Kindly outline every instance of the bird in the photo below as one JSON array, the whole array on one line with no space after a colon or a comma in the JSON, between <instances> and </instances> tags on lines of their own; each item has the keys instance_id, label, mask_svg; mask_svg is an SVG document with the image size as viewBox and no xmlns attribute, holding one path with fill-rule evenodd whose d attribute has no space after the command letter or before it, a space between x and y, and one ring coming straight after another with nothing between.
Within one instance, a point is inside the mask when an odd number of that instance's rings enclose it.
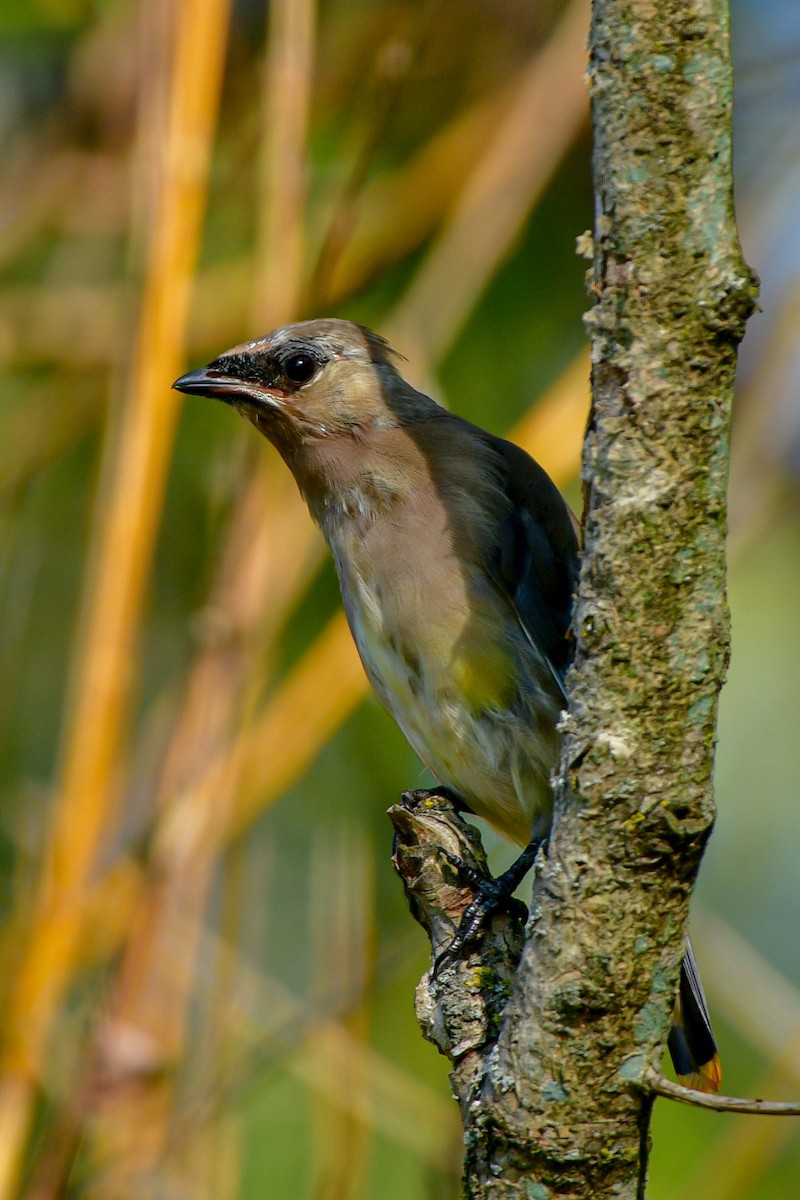
<instances>
[{"instance_id":1,"label":"bird","mask_svg":"<svg viewBox=\"0 0 800 1200\"><path fill-rule=\"evenodd\" d=\"M292 474L333 555L349 627L372 688L424 764L459 807L476 814L525 851L502 881L513 889L549 835L553 813L552 775L560 750L559 717L566 707L565 676L573 655L571 620L579 566L580 530L573 513L544 469L520 447L477 426L410 386L399 373L397 356L385 339L365 327L334 317L290 324L222 353L206 366L181 376L172 386L185 393L213 397L236 408L273 444ZM668 1045L681 1082L704 1091L718 1091L721 1077L719 1058L694 958L688 942Z\"/></svg>"}]
</instances>

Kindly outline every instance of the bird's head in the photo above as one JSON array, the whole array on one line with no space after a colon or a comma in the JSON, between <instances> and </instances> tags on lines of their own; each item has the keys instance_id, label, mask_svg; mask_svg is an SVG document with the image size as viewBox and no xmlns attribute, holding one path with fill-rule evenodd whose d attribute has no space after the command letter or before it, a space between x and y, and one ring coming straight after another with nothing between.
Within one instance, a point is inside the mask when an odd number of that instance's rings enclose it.
<instances>
[{"instance_id":1,"label":"bird's head","mask_svg":"<svg viewBox=\"0 0 800 1200\"><path fill-rule=\"evenodd\" d=\"M236 407L274 443L285 457L291 458L322 439L362 436L372 428L402 425L409 412L427 400L404 383L392 365L392 351L381 337L362 327L343 320L322 319L285 326L259 339L228 350L206 366L176 379L172 387L187 393L212 396Z\"/></svg>"}]
</instances>

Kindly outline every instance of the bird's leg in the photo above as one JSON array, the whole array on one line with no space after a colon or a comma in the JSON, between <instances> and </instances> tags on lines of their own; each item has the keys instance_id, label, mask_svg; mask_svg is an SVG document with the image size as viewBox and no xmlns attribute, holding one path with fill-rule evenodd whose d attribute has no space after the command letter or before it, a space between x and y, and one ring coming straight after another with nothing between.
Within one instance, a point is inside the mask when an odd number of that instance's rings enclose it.
<instances>
[{"instance_id":1,"label":"bird's leg","mask_svg":"<svg viewBox=\"0 0 800 1200\"><path fill-rule=\"evenodd\" d=\"M512 894L533 865L539 849L546 841L546 836L533 839L506 871L495 879L486 879L462 861L458 856L442 850L447 859L476 894L464 912L453 940L436 958L432 972L434 979L444 962L458 958L478 934L481 928L492 914L503 909L510 909L515 902Z\"/></svg>"}]
</instances>

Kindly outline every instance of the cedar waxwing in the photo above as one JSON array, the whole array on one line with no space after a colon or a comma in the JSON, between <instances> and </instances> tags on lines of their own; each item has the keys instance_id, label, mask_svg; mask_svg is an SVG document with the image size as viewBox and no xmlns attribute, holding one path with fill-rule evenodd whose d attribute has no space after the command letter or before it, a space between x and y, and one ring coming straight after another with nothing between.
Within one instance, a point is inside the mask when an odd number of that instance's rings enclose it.
<instances>
[{"instance_id":1,"label":"cedar waxwing","mask_svg":"<svg viewBox=\"0 0 800 1200\"><path fill-rule=\"evenodd\" d=\"M579 557L578 525L546 471L520 448L452 414L401 379L386 341L368 330L345 321L326 319L291 325L233 349L173 384L179 391L215 397L237 408L273 443L289 467L333 554L348 622L371 685L425 765L458 801L522 847L548 836L553 804L550 776L559 755L558 717L565 704L563 680L571 658L569 630ZM719 1059L690 946L684 960L669 1047L678 1073L688 1085L716 1091L720 1083Z\"/></svg>"}]
</instances>

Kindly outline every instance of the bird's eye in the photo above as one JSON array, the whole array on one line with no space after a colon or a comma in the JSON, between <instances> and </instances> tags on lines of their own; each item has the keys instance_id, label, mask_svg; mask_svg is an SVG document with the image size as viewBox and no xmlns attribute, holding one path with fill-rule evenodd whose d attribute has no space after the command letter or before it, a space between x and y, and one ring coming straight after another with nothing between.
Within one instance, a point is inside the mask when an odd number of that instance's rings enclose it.
<instances>
[{"instance_id":1,"label":"bird's eye","mask_svg":"<svg viewBox=\"0 0 800 1200\"><path fill-rule=\"evenodd\" d=\"M314 375L319 367L317 362L310 354L296 354L287 359L283 367L284 375L294 383L301 384L308 382Z\"/></svg>"}]
</instances>

